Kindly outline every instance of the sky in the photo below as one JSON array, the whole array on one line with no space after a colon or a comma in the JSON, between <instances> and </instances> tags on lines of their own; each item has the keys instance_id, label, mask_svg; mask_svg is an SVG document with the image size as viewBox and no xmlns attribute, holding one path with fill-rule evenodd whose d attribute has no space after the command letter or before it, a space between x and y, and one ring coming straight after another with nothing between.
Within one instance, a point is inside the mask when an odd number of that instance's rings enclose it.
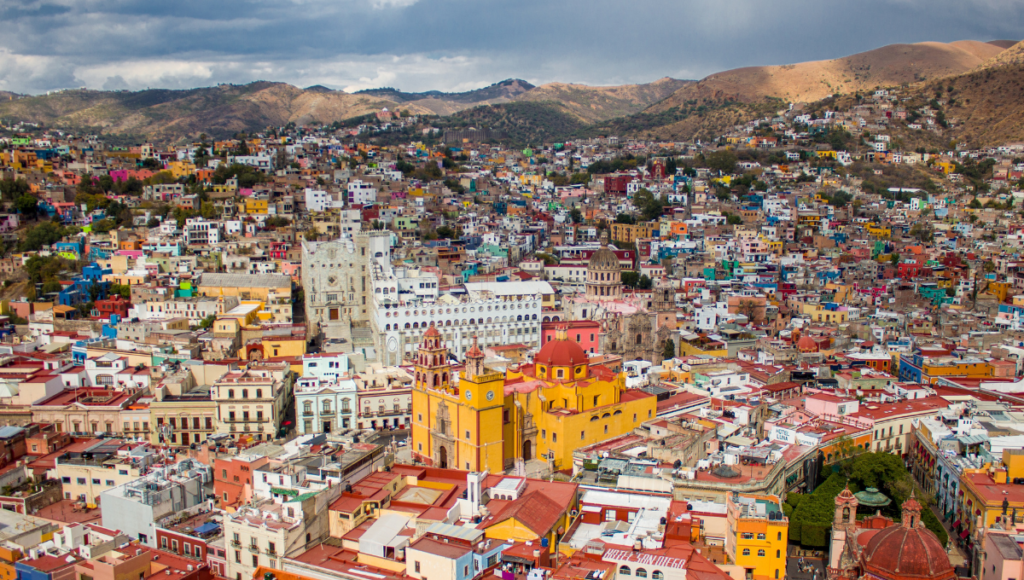
<instances>
[{"instance_id":1,"label":"sky","mask_svg":"<svg viewBox=\"0 0 1024 580\"><path fill-rule=\"evenodd\" d=\"M302 87L317 85L349 91L387 86L407 91L476 89L511 77L537 84L554 81L609 85L649 82L665 76L691 80L731 68L834 58L890 44L929 41L1020 39L1024 34L1024 2L1013 0L308 0L0 0L0 90L32 94L63 88L121 89L188 88L261 80L286 82Z\"/></svg>"}]
</instances>

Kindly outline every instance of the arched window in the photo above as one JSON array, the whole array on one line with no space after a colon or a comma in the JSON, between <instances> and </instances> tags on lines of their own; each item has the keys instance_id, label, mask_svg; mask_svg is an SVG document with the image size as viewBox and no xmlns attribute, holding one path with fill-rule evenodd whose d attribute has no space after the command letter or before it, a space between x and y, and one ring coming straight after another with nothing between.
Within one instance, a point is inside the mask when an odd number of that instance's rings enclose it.
<instances>
[{"instance_id":1,"label":"arched window","mask_svg":"<svg viewBox=\"0 0 1024 580\"><path fill-rule=\"evenodd\" d=\"M631 575L631 571L629 567L625 566L621 566L619 570L619 575L625 576L629 576Z\"/></svg>"},{"instance_id":2,"label":"arched window","mask_svg":"<svg viewBox=\"0 0 1024 580\"><path fill-rule=\"evenodd\" d=\"M663 580L664 576L664 575L661 571L657 570L656 570L652 572L652 579L655 580Z\"/></svg>"},{"instance_id":3,"label":"arched window","mask_svg":"<svg viewBox=\"0 0 1024 580\"><path fill-rule=\"evenodd\" d=\"M642 568L638 568L636 571L636 577L639 578L647 578L648 576L647 572L646 570Z\"/></svg>"},{"instance_id":4,"label":"arched window","mask_svg":"<svg viewBox=\"0 0 1024 580\"><path fill-rule=\"evenodd\" d=\"M757 554L760 558L761 557L765 556L765 550L763 549L759 549Z\"/></svg>"},{"instance_id":5,"label":"arched window","mask_svg":"<svg viewBox=\"0 0 1024 580\"><path fill-rule=\"evenodd\" d=\"M248 399L248 393L247 389L243 389L241 392L243 400L244 399Z\"/></svg>"},{"instance_id":6,"label":"arched window","mask_svg":"<svg viewBox=\"0 0 1024 580\"><path fill-rule=\"evenodd\" d=\"M229 399L233 399L234 397L234 391L233 389L229 389L228 392L228 397Z\"/></svg>"},{"instance_id":7,"label":"arched window","mask_svg":"<svg viewBox=\"0 0 1024 580\"><path fill-rule=\"evenodd\" d=\"M749 556L750 554L750 549L748 548L744 548L742 552L742 555L745 556Z\"/></svg>"},{"instance_id":8,"label":"arched window","mask_svg":"<svg viewBox=\"0 0 1024 580\"><path fill-rule=\"evenodd\" d=\"M842 520L843 523L849 523L850 519L850 508L848 507L844 507L843 511Z\"/></svg>"}]
</instances>

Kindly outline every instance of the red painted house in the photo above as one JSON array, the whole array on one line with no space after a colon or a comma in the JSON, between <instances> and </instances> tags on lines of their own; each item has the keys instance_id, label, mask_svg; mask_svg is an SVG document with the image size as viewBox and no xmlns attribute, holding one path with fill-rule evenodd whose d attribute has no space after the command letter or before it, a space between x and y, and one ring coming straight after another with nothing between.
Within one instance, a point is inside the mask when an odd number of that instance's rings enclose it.
<instances>
[{"instance_id":1,"label":"red painted house","mask_svg":"<svg viewBox=\"0 0 1024 580\"><path fill-rule=\"evenodd\" d=\"M128 317L128 311L132 305L131 301L123 298L119 295L106 299L95 300L94 307L99 313L91 317L94 320L109 320L111 315L116 315L123 319Z\"/></svg>"},{"instance_id":2,"label":"red painted house","mask_svg":"<svg viewBox=\"0 0 1024 580\"><path fill-rule=\"evenodd\" d=\"M176 523L164 526L158 525L156 529L156 540L160 549L192 560L206 563L214 574L223 577L226 573L226 559L225 548L222 541L220 546L213 545L223 538L223 530L221 525L214 517L215 513L204 505L193 515Z\"/></svg>"},{"instance_id":3,"label":"red painted house","mask_svg":"<svg viewBox=\"0 0 1024 580\"><path fill-rule=\"evenodd\" d=\"M252 485L253 471L267 464L270 460L265 457L248 458L244 456L225 459L216 459L214 465L214 492L222 508L238 505L251 499L253 494Z\"/></svg>"},{"instance_id":4,"label":"red painted house","mask_svg":"<svg viewBox=\"0 0 1024 580\"><path fill-rule=\"evenodd\" d=\"M586 353L597 353L599 348L600 330L600 325L597 321L583 320L577 321L555 322L543 322L541 326L542 333L541 338L542 342L542 346L555 338L557 328L566 328L568 332L568 337L578 343Z\"/></svg>"}]
</instances>

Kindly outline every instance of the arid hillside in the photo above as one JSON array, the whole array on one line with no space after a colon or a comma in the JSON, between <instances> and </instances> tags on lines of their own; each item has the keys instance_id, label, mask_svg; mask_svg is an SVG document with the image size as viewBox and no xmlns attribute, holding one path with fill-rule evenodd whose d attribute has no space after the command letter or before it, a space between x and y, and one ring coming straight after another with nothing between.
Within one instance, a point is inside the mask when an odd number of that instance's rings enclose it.
<instances>
[{"instance_id":1,"label":"arid hillside","mask_svg":"<svg viewBox=\"0 0 1024 580\"><path fill-rule=\"evenodd\" d=\"M639 112L669 96L679 89L694 82L665 77L654 82L645 84L598 87L577 84L551 83L539 86L516 97L514 101L546 102L544 101L562 103L567 111L587 122L597 122L630 115Z\"/></svg>"},{"instance_id":2,"label":"arid hillside","mask_svg":"<svg viewBox=\"0 0 1024 580\"><path fill-rule=\"evenodd\" d=\"M689 103L726 100L753 102L770 96L792 102L809 102L819 100L833 94L873 90L877 87L899 86L967 72L998 56L1005 49L998 44L973 41L960 41L947 44L933 42L891 45L870 51L836 59L785 65L740 68L711 75L694 84L683 87L666 99L652 107L652 112L663 111Z\"/></svg>"},{"instance_id":3,"label":"arid hillside","mask_svg":"<svg viewBox=\"0 0 1024 580\"><path fill-rule=\"evenodd\" d=\"M918 90L922 100L940 96L946 101L945 114L951 123L950 138L976 146L989 146L1024 141L1024 42L1015 45L977 69L967 73L925 84Z\"/></svg>"},{"instance_id":4,"label":"arid hillside","mask_svg":"<svg viewBox=\"0 0 1024 580\"><path fill-rule=\"evenodd\" d=\"M205 133L217 137L279 125L314 121L327 123L367 114L395 104L391 101L334 91L304 90L282 83L259 82L246 85L227 85L182 91L164 90L151 90L132 92L69 90L42 96L33 96L0 102L0 117L39 122L52 126L95 130L104 133L142 135L155 140L175 140ZM430 113L414 104L404 104L403 108L416 113Z\"/></svg>"}]
</instances>

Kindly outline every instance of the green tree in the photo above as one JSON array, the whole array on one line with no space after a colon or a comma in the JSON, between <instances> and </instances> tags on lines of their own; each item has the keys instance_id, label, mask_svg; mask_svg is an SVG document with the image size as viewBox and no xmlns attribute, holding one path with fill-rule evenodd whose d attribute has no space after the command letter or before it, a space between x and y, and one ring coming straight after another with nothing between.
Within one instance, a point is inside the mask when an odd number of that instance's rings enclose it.
<instances>
[{"instance_id":1,"label":"green tree","mask_svg":"<svg viewBox=\"0 0 1024 580\"><path fill-rule=\"evenodd\" d=\"M653 283L650 277L645 274L640 276L637 284L637 288L643 290L647 290L652 288Z\"/></svg>"},{"instance_id":2,"label":"green tree","mask_svg":"<svg viewBox=\"0 0 1024 580\"><path fill-rule=\"evenodd\" d=\"M573 224L580 224L583 220L583 216L581 211L577 207L573 207L570 211L570 218Z\"/></svg>"},{"instance_id":3,"label":"green tree","mask_svg":"<svg viewBox=\"0 0 1024 580\"><path fill-rule=\"evenodd\" d=\"M211 314L206 317L199 323L199 327L203 329L207 329L211 328L214 323L216 319L216 314Z\"/></svg>"},{"instance_id":4,"label":"green tree","mask_svg":"<svg viewBox=\"0 0 1024 580\"><path fill-rule=\"evenodd\" d=\"M436 229L437 238L446 239L459 239L459 233L454 229L447 225L443 225Z\"/></svg>"},{"instance_id":5,"label":"green tree","mask_svg":"<svg viewBox=\"0 0 1024 580\"><path fill-rule=\"evenodd\" d=\"M615 222L619 224L624 224L631 225L636 223L634 216L624 213L617 214Z\"/></svg>"},{"instance_id":6,"label":"green tree","mask_svg":"<svg viewBox=\"0 0 1024 580\"><path fill-rule=\"evenodd\" d=\"M910 229L909 234L915 238L922 242L933 242L934 236L929 226L921 222L916 222Z\"/></svg>"},{"instance_id":7,"label":"green tree","mask_svg":"<svg viewBox=\"0 0 1024 580\"><path fill-rule=\"evenodd\" d=\"M0 180L0 197L4 200L12 201L26 194L30 193L31 189L28 183L25 179L19 178L17 179L4 179Z\"/></svg>"},{"instance_id":8,"label":"green tree","mask_svg":"<svg viewBox=\"0 0 1024 580\"><path fill-rule=\"evenodd\" d=\"M205 219L213 219L218 217L219 213L213 202L202 202L200 206L200 215Z\"/></svg>"},{"instance_id":9,"label":"green tree","mask_svg":"<svg viewBox=\"0 0 1024 580\"><path fill-rule=\"evenodd\" d=\"M670 359L675 357L675 342L671 339L666 339L663 349L662 355L663 359Z\"/></svg>"},{"instance_id":10,"label":"green tree","mask_svg":"<svg viewBox=\"0 0 1024 580\"><path fill-rule=\"evenodd\" d=\"M95 233L106 233L116 228L116 223L111 218L105 218L92 224L92 231Z\"/></svg>"},{"instance_id":11,"label":"green tree","mask_svg":"<svg viewBox=\"0 0 1024 580\"><path fill-rule=\"evenodd\" d=\"M828 537L835 511L835 497L843 490L847 483L846 478L836 472L830 476L809 495L800 496L797 505L793 505L792 514L789 519L789 541L798 542L805 548L823 548L827 545Z\"/></svg>"},{"instance_id":12,"label":"green tree","mask_svg":"<svg viewBox=\"0 0 1024 580\"><path fill-rule=\"evenodd\" d=\"M34 219L38 213L38 200L33 194L22 194L14 201L14 209L20 214L29 219Z\"/></svg>"},{"instance_id":13,"label":"green tree","mask_svg":"<svg viewBox=\"0 0 1024 580\"><path fill-rule=\"evenodd\" d=\"M21 251L37 251L46 246L51 245L59 241L67 234L67 230L61 226L51 221L45 221L38 224L26 232L19 247Z\"/></svg>"},{"instance_id":14,"label":"green tree","mask_svg":"<svg viewBox=\"0 0 1024 580\"><path fill-rule=\"evenodd\" d=\"M893 253L890 257L890 262L893 267L897 267L899 265L900 261L901 258L899 254L895 253Z\"/></svg>"},{"instance_id":15,"label":"green tree","mask_svg":"<svg viewBox=\"0 0 1024 580\"><path fill-rule=\"evenodd\" d=\"M734 174L738 160L737 155L732 151L727 149L723 149L708 154L705 158L707 166L711 170L720 172L724 174Z\"/></svg>"},{"instance_id":16,"label":"green tree","mask_svg":"<svg viewBox=\"0 0 1024 580\"><path fill-rule=\"evenodd\" d=\"M33 283L40 283L48 279L55 278L62 272L70 267L71 263L64 259L58 256L42 256L34 255L26 260L24 268L29 277L29 281Z\"/></svg>"},{"instance_id":17,"label":"green tree","mask_svg":"<svg viewBox=\"0 0 1024 580\"><path fill-rule=\"evenodd\" d=\"M620 279L622 284L627 287L632 288L636 288L639 283L640 279L640 273L633 271L622 271L620 274Z\"/></svg>"}]
</instances>

